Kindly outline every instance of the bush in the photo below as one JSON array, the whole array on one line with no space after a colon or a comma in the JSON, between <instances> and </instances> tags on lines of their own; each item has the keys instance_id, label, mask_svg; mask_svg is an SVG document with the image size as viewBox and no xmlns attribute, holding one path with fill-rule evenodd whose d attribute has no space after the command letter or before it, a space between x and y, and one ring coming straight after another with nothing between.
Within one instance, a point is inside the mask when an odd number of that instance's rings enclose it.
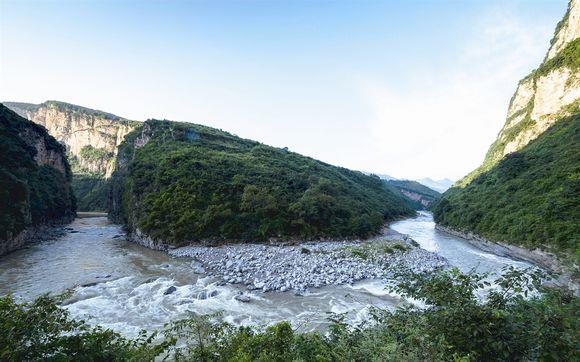
<instances>
[{"instance_id":1,"label":"bush","mask_svg":"<svg viewBox=\"0 0 580 362\"><path fill-rule=\"evenodd\" d=\"M422 301L426 306L422 309L408 305L393 312L375 309L369 322L355 326L347 326L342 315L334 315L327 334L296 332L287 321L267 327L236 327L216 320L214 316L198 316L172 323L161 333L147 335L144 331L136 340L129 340L111 331L89 327L83 322L71 321L67 313L56 305L58 300L44 296L31 303L17 304L9 297L0 298L0 359L7 360L114 360L149 360L165 358L198 361L442 361L491 361L574 360L579 353L580 307L577 297L560 290L547 290L539 287L541 273L530 274L510 268L505 271L483 301L475 297L490 286L484 275L462 274L456 270L441 272L431 276L403 275L398 285L393 287L399 293Z\"/></svg>"}]
</instances>

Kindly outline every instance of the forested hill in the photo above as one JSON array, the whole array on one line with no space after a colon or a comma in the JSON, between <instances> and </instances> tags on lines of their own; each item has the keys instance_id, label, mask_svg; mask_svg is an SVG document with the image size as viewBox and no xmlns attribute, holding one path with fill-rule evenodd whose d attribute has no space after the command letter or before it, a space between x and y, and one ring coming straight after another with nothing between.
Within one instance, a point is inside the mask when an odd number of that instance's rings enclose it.
<instances>
[{"instance_id":1,"label":"forested hill","mask_svg":"<svg viewBox=\"0 0 580 362\"><path fill-rule=\"evenodd\" d=\"M578 240L580 233L580 146L580 12L580 1L574 0L569 5L568 13L558 25L547 57L540 66L520 82L510 104L506 123L489 150L482 166L467 176L454 187L443 194L441 200L433 208L435 220L439 224L459 230L473 232L493 240L506 242L532 249L542 249L557 253L564 257L579 261Z\"/></svg>"},{"instance_id":2,"label":"forested hill","mask_svg":"<svg viewBox=\"0 0 580 362\"><path fill-rule=\"evenodd\" d=\"M0 255L23 246L28 240L27 229L55 221L72 219L75 213L75 202L70 183L71 173L65 154L65 148L46 132L45 128L27 120L0 104Z\"/></svg>"},{"instance_id":3,"label":"forested hill","mask_svg":"<svg viewBox=\"0 0 580 362\"><path fill-rule=\"evenodd\" d=\"M366 237L378 232L386 221L414 213L399 196L389 191L378 177L334 166L288 151L240 138L226 132L199 125L166 121L149 120L127 136L119 149L116 171L113 176L113 193L110 209L112 219L128 224L129 230L174 244L187 241L226 240L257 241L272 238L304 238L308 239L329 237L342 238Z\"/></svg>"}]
</instances>

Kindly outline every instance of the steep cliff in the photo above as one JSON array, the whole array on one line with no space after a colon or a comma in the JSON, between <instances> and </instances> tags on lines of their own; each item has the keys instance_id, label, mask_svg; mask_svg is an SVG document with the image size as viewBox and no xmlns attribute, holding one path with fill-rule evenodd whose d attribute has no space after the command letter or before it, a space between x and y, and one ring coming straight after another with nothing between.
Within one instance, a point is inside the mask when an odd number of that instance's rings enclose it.
<instances>
[{"instance_id":1,"label":"steep cliff","mask_svg":"<svg viewBox=\"0 0 580 362\"><path fill-rule=\"evenodd\" d=\"M0 104L0 256L22 246L33 236L36 227L54 222L63 222L72 219L75 213L75 201L71 188L71 171L65 153L65 147L48 134L45 128L23 118Z\"/></svg>"},{"instance_id":2,"label":"steep cliff","mask_svg":"<svg viewBox=\"0 0 580 362\"><path fill-rule=\"evenodd\" d=\"M21 116L45 127L51 135L66 146L67 152L74 174L73 187L78 200L79 211L105 211L109 186L107 181L114 169L117 148L124 138L138 123L108 113L57 101L48 101L41 104L6 102L5 105Z\"/></svg>"},{"instance_id":3,"label":"steep cliff","mask_svg":"<svg viewBox=\"0 0 580 362\"><path fill-rule=\"evenodd\" d=\"M555 254L569 265L579 264L578 246L580 230L580 106L580 1L572 0L565 18L558 25L547 56L539 67L520 82L509 106L506 123L487 153L482 165L445 193L433 208L436 223L457 231L476 234L483 238Z\"/></svg>"},{"instance_id":4,"label":"steep cliff","mask_svg":"<svg viewBox=\"0 0 580 362\"><path fill-rule=\"evenodd\" d=\"M113 171L117 148L124 138L138 123L104 112L62 102L54 101L48 101L40 104L35 104L11 102L4 102L6 106L21 116L45 127L50 134L66 146L67 150L70 154L73 167L73 172L93 174L98 176L109 177Z\"/></svg>"},{"instance_id":5,"label":"steep cliff","mask_svg":"<svg viewBox=\"0 0 580 362\"><path fill-rule=\"evenodd\" d=\"M199 125L166 121L150 120L129 134L119 149L117 169L112 178L113 187L110 216L115 220L126 224L134 239L150 247L161 247L165 243L174 245L184 242L218 241L223 240L257 241L270 239L344 237L363 237L379 232L385 221L414 213L400 197L389 191L378 177L337 167L291 152L237 137L226 132Z\"/></svg>"},{"instance_id":6,"label":"steep cliff","mask_svg":"<svg viewBox=\"0 0 580 362\"><path fill-rule=\"evenodd\" d=\"M506 155L519 150L536 138L561 118L577 113L580 106L580 8L580 1L574 0L569 3L568 10L562 21L558 24L547 55L542 64L519 82L517 89L509 104L506 121L496 140L490 147L485 157L483 164L459 182L459 186L465 186L480 174L488 170Z\"/></svg>"}]
</instances>

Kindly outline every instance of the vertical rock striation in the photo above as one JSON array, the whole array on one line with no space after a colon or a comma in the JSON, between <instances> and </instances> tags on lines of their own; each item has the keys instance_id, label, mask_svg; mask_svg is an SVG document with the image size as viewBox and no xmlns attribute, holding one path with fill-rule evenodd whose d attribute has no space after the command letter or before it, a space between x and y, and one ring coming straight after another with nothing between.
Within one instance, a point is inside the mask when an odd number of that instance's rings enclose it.
<instances>
[{"instance_id":1,"label":"vertical rock striation","mask_svg":"<svg viewBox=\"0 0 580 362\"><path fill-rule=\"evenodd\" d=\"M88 173L108 178L113 172L118 145L122 142L124 138L138 123L107 113L57 101L48 101L37 105L33 104L12 102L6 102L5 105L21 116L45 127L52 136L65 145L71 157L74 173Z\"/></svg>"},{"instance_id":2,"label":"vertical rock striation","mask_svg":"<svg viewBox=\"0 0 580 362\"><path fill-rule=\"evenodd\" d=\"M48 101L41 104L35 104L8 102L5 105L23 117L45 127L50 134L65 145L74 176L73 181L73 188L77 198L79 211L107 211L107 201L110 185L108 180L114 169L118 146L124 138L139 122L131 121L112 114L62 102Z\"/></svg>"},{"instance_id":3,"label":"vertical rock striation","mask_svg":"<svg viewBox=\"0 0 580 362\"><path fill-rule=\"evenodd\" d=\"M557 25L547 56L539 67L520 81L508 107L507 119L496 140L490 147L485 157L483 164L459 182L459 186L465 186L479 175L488 170L507 155L521 149L544 132L558 120L576 113L580 106L580 10L580 1L572 0L569 4L568 10L562 21Z\"/></svg>"}]
</instances>

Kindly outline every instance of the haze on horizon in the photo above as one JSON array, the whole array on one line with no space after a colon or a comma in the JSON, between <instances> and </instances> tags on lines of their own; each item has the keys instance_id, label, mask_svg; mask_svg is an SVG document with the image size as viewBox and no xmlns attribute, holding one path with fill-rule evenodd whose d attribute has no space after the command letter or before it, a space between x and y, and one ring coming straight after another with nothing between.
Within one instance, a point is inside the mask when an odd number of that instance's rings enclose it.
<instances>
[{"instance_id":1,"label":"haze on horizon","mask_svg":"<svg viewBox=\"0 0 580 362\"><path fill-rule=\"evenodd\" d=\"M22 1L0 0L0 100L38 103L51 99L98 109L132 119L160 118L200 123L349 168L412 179L425 177L458 179L479 165L486 151L503 124L514 84L542 61L555 26L566 10L567 1L453 1L428 2L410 1L192 1Z\"/></svg>"}]
</instances>

